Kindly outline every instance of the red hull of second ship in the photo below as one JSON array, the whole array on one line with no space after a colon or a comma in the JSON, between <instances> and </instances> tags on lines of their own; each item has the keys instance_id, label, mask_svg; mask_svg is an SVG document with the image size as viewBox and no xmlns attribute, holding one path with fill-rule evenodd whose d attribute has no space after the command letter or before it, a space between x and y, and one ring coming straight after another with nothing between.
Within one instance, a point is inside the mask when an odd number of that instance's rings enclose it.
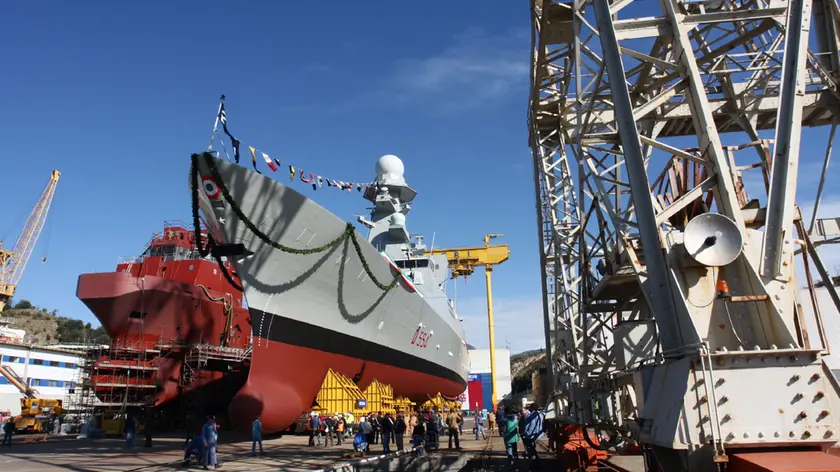
<instances>
[{"instance_id":1,"label":"red hull of second ship","mask_svg":"<svg viewBox=\"0 0 840 472\"><path fill-rule=\"evenodd\" d=\"M463 393L464 386L457 382L415 371L300 346L254 337L252 361L248 379L231 403L229 417L239 430L249 430L254 417L259 415L264 428L267 432L281 431L294 423L304 411L310 408L329 369L351 377L362 371L358 384L363 390L375 379L391 386L396 394L418 400L425 400L430 392L439 392L453 397Z\"/></svg>"},{"instance_id":2,"label":"red hull of second ship","mask_svg":"<svg viewBox=\"0 0 840 472\"><path fill-rule=\"evenodd\" d=\"M124 384L142 384L140 397L148 399L151 392L156 406L165 403L181 394L194 391L203 398L208 394L202 389L226 377L219 369L190 369L190 378L182 378L183 365L190 349L196 345L231 348L244 353L250 342L251 331L250 314L243 305L241 291L229 282L216 262L201 257L195 247L195 232L179 221L164 224L164 231L154 235L143 255L119 263L115 272L82 274L78 279L77 296L94 314L112 340L111 350L97 361L93 376L94 390L99 396L112 395ZM225 392L243 382L241 376L231 376L231 382L224 382ZM132 366L140 367L153 375L127 375ZM232 392L224 399L217 399L226 406Z\"/></svg>"}]
</instances>

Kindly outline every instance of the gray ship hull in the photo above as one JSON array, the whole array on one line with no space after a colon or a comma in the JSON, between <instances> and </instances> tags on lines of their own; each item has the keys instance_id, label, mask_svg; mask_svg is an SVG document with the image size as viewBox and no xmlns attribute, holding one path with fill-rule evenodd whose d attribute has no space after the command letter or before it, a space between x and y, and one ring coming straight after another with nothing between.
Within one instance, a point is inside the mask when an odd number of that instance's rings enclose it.
<instances>
[{"instance_id":1,"label":"gray ship hull","mask_svg":"<svg viewBox=\"0 0 840 472\"><path fill-rule=\"evenodd\" d=\"M219 244L243 244L250 256L231 257L240 279L251 314L254 334L251 375L231 407L231 416L243 417L249 425L253 415L260 414L266 430L281 429L295 420L302 410L309 408L329 367L356 380L362 390L375 379L393 386L395 395L404 395L418 401L439 393L454 398L466 389L469 364L463 329L440 288L409 284L402 280L392 290L384 291L373 283L362 265L362 257L377 280L388 285L399 272L360 234L355 234L361 250L361 259L349 238L334 247L314 254L294 254L271 246L251 231L213 184L223 184L244 216L272 241L294 249L312 249L331 242L345 233L347 223L288 186L226 161L214 159L217 180L201 158L199 168L203 181L199 187L199 203L211 233Z\"/></svg>"}]
</instances>

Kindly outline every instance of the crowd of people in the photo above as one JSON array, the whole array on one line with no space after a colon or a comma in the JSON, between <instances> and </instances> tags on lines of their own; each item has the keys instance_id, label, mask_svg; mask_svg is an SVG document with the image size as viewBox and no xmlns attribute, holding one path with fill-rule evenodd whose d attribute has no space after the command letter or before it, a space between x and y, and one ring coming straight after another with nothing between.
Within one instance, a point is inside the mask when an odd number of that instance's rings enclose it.
<instances>
[{"instance_id":1,"label":"crowd of people","mask_svg":"<svg viewBox=\"0 0 840 472\"><path fill-rule=\"evenodd\" d=\"M434 449L439 447L441 434L448 435L448 448L459 451L464 422L462 411L437 411L433 410L407 414L373 413L356 419L351 413L337 413L330 415L320 415L314 412L310 414L307 427L310 447L340 445L352 438L353 450L360 455L370 452L371 445L381 444L383 453L393 452L392 445L397 451L405 448L407 436L411 448ZM518 445L520 441L524 447L523 457L538 462L539 458L536 448L537 441L544 433L544 421L545 413L532 404L526 409L517 410L513 408L500 406L496 412L488 412L485 416L475 411L473 431L475 440L487 439L488 435L497 434L503 438L509 462L513 465L519 456Z\"/></svg>"},{"instance_id":2,"label":"crowd of people","mask_svg":"<svg viewBox=\"0 0 840 472\"><path fill-rule=\"evenodd\" d=\"M459 411L438 411L433 410L406 414L372 413L357 418L350 413L337 413L325 416L312 411L307 419L306 426L310 447L329 447L350 442L355 455L362 456L371 451L371 446L381 444L383 454L403 450L407 447L423 450L440 448L440 435L447 434L449 449L460 450L464 423L463 413ZM536 448L537 439L544 434L544 413L531 404L527 409L517 410L513 408L500 406L496 412L474 413L473 435L477 441L498 434L504 442L508 461L514 466L519 455L518 446L520 440L524 447L523 458L534 460L538 466L539 458ZM188 461L195 456L206 471L210 467L220 467L216 452L219 426L214 416L208 416L205 423L196 429L187 441L184 460ZM258 416L253 419L251 434L253 455L263 455L262 424ZM134 419L128 419L126 423L126 446L131 447L136 429Z\"/></svg>"}]
</instances>

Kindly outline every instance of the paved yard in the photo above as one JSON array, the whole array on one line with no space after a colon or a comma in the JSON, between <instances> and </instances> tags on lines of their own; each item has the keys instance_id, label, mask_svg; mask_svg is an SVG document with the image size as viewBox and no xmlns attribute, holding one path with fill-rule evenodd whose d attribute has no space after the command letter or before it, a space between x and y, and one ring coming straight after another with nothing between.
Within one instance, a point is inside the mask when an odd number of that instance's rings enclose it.
<instances>
[{"instance_id":1,"label":"paved yard","mask_svg":"<svg viewBox=\"0 0 840 472\"><path fill-rule=\"evenodd\" d=\"M124 442L119 438L83 439L60 438L41 443L23 444L20 436L16 436L13 447L0 449L0 470L8 470L16 472L49 472L58 471L97 472L149 472L187 470L182 463L184 439L172 437L156 438L152 449L135 446L132 450L124 450ZM308 438L303 436L288 435L278 438L264 440L265 456L253 458L250 453L251 443L246 436L223 432L219 449L219 459L224 465L222 470L256 472L271 470L303 471L317 469L347 461L341 457L352 449L351 441L340 446L311 448L307 446ZM462 448L468 453L484 449L487 443L482 440L476 441L466 428L462 439ZM382 448L381 444L372 445L372 454L381 454ZM441 445L446 448L447 436L441 436ZM136 442L142 445L142 437Z\"/></svg>"}]
</instances>

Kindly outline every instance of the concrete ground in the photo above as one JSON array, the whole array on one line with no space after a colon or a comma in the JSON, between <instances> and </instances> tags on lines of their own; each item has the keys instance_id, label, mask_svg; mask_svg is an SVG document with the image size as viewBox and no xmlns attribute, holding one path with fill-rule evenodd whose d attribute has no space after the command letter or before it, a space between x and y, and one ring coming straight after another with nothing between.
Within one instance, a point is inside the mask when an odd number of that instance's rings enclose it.
<instances>
[{"instance_id":1,"label":"concrete ground","mask_svg":"<svg viewBox=\"0 0 840 472\"><path fill-rule=\"evenodd\" d=\"M133 449L125 450L123 440L117 438L91 439L75 439L68 437L61 437L38 443L24 444L22 440L24 436L15 436L13 447L0 449L0 469L15 472L49 472L58 471L97 472L157 472L179 470L201 470L198 466L186 467L182 464L184 438L169 437L155 438L152 449L142 447L143 437L138 438ZM341 457L352 449L352 440L340 446L308 448L308 436L288 435L263 441L266 454L261 457L250 456L251 443L247 436L222 431L218 452L223 471L241 471L256 472L284 470L289 471L301 471L322 469L351 461ZM487 465L504 463L504 448L497 436L488 441L475 439L469 426L461 437L462 451L446 451L448 436L441 436L441 455L447 456L458 454ZM371 455L380 455L382 450L381 444L371 445Z\"/></svg>"}]
</instances>

